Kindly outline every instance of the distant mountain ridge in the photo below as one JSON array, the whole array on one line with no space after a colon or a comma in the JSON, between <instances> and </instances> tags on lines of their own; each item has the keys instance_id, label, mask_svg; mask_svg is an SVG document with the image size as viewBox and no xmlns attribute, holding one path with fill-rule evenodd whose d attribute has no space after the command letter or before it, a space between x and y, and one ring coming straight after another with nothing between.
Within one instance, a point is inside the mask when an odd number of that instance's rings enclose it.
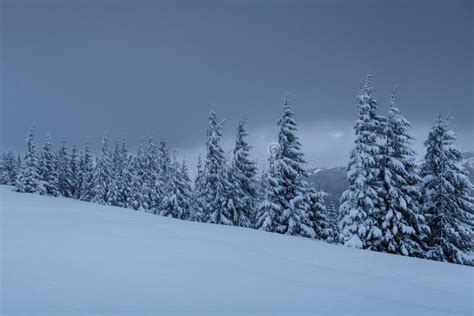
<instances>
[{"instance_id":1,"label":"distant mountain ridge","mask_svg":"<svg viewBox=\"0 0 474 316\"><path fill-rule=\"evenodd\" d=\"M308 182L319 191L323 191L328 194L325 198L326 206L334 205L335 207L339 207L339 200L342 193L346 190L347 186L346 167L330 167L326 168L321 168L311 171L308 178Z\"/></svg>"}]
</instances>

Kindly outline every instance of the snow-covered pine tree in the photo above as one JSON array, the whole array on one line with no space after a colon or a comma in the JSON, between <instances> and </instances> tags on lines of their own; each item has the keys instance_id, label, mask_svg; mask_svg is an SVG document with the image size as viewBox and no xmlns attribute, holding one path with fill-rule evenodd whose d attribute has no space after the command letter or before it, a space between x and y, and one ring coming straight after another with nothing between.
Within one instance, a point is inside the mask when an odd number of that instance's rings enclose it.
<instances>
[{"instance_id":1,"label":"snow-covered pine tree","mask_svg":"<svg viewBox=\"0 0 474 316\"><path fill-rule=\"evenodd\" d=\"M27 146L24 158L23 158L16 183L16 190L19 192L31 193L38 192L40 185L39 166L39 162L36 149L35 139L35 125L33 124L29 132L28 137L26 143Z\"/></svg>"},{"instance_id":2,"label":"snow-covered pine tree","mask_svg":"<svg viewBox=\"0 0 474 316\"><path fill-rule=\"evenodd\" d=\"M79 185L80 169L80 158L77 147L76 145L73 145L69 161L70 162L70 166L71 174L70 172L71 193L71 197L78 199L79 199L80 195L80 191L81 189Z\"/></svg>"},{"instance_id":3,"label":"snow-covered pine tree","mask_svg":"<svg viewBox=\"0 0 474 316\"><path fill-rule=\"evenodd\" d=\"M326 240L330 243L337 243L338 241L339 232L338 223L338 214L336 206L332 203L327 207L327 215L329 226L330 224L332 235Z\"/></svg>"},{"instance_id":4,"label":"snow-covered pine tree","mask_svg":"<svg viewBox=\"0 0 474 316\"><path fill-rule=\"evenodd\" d=\"M110 205L119 206L124 203L120 200L120 187L123 182L123 174L125 166L127 153L126 144L125 138L122 139L122 144L119 143L118 139L116 139L115 146L111 159L111 179L109 193L110 191L109 197L110 195L109 201Z\"/></svg>"},{"instance_id":5,"label":"snow-covered pine tree","mask_svg":"<svg viewBox=\"0 0 474 316\"><path fill-rule=\"evenodd\" d=\"M234 225L235 219L237 218L236 213L237 213L234 202L233 195L233 187L229 179L229 175L228 168L225 161L219 172L217 180L216 192L215 193L214 198L211 202L213 206L213 211L209 215L209 222L211 223L227 225Z\"/></svg>"},{"instance_id":6,"label":"snow-covered pine tree","mask_svg":"<svg viewBox=\"0 0 474 316\"><path fill-rule=\"evenodd\" d=\"M225 169L225 159L224 152L220 145L221 131L222 122L218 121L215 111L211 109L208 121L209 125L207 131L207 139L206 143L207 153L205 164L204 185L204 190L202 199L203 203L204 216L207 221L214 223L231 225L233 216L228 215L223 209L224 204L227 210L229 206L226 199L226 192L228 184L227 175L223 173Z\"/></svg>"},{"instance_id":7,"label":"snow-covered pine tree","mask_svg":"<svg viewBox=\"0 0 474 316\"><path fill-rule=\"evenodd\" d=\"M138 148L134 156L130 160L130 162L126 171L130 178L129 186L130 192L129 207L130 207L136 210L144 210L146 207L144 196L143 197L144 192L143 187L145 175L145 159L144 155L142 142L140 141Z\"/></svg>"},{"instance_id":8,"label":"snow-covered pine tree","mask_svg":"<svg viewBox=\"0 0 474 316\"><path fill-rule=\"evenodd\" d=\"M161 210L161 215L181 219L191 219L191 209L192 205L191 200L191 190L189 177L187 173L187 168L184 160L181 166L179 164L174 156L171 170L167 170L169 173L169 191L162 201Z\"/></svg>"},{"instance_id":9,"label":"snow-covered pine tree","mask_svg":"<svg viewBox=\"0 0 474 316\"><path fill-rule=\"evenodd\" d=\"M141 175L143 172L141 169L142 165L140 160L141 158L140 154L137 154L131 162L130 165L130 172L132 179L130 186L131 192L129 204L133 209L138 210L144 210L144 202L143 193L141 189L143 182Z\"/></svg>"},{"instance_id":10,"label":"snow-covered pine tree","mask_svg":"<svg viewBox=\"0 0 474 316\"><path fill-rule=\"evenodd\" d=\"M422 257L424 252L423 240L429 232L419 208L420 194L419 187L420 181L415 163L415 153L410 147L413 138L408 134L409 122L401 115L399 110L395 105L395 90L391 97L386 129L386 142L384 150L385 157L384 162L385 203L382 226L382 242L380 246L380 251L409 256Z\"/></svg>"},{"instance_id":11,"label":"snow-covered pine tree","mask_svg":"<svg viewBox=\"0 0 474 316\"><path fill-rule=\"evenodd\" d=\"M162 178L165 179L169 176L175 166L174 163L171 158L165 136L162 136L158 147L158 163L159 173Z\"/></svg>"},{"instance_id":12,"label":"snow-covered pine tree","mask_svg":"<svg viewBox=\"0 0 474 316\"><path fill-rule=\"evenodd\" d=\"M76 189L75 190L75 198L77 199L81 199L82 193L82 184L84 180L84 172L83 174L84 168L84 162L85 164L84 157L84 153L80 150L78 156L78 170L75 184L74 185Z\"/></svg>"},{"instance_id":13,"label":"snow-covered pine tree","mask_svg":"<svg viewBox=\"0 0 474 316\"><path fill-rule=\"evenodd\" d=\"M22 164L22 158L20 154L17 154L16 164L17 176L19 175ZM16 177L15 181L15 183L17 179Z\"/></svg>"},{"instance_id":14,"label":"snow-covered pine tree","mask_svg":"<svg viewBox=\"0 0 474 316\"><path fill-rule=\"evenodd\" d=\"M117 193L115 200L116 205L119 206L128 208L130 205L132 190L131 186L133 183L133 170L130 170L131 166L127 146L127 142L125 137L123 137L122 142L117 154L114 153L114 176Z\"/></svg>"},{"instance_id":15,"label":"snow-covered pine tree","mask_svg":"<svg viewBox=\"0 0 474 316\"><path fill-rule=\"evenodd\" d=\"M118 179L118 194L116 198L116 202L117 206L125 208L134 208L134 205L138 210L140 203L134 203L136 196L132 196L137 192L141 192L140 187L134 188L135 175L132 162L133 157L128 157L124 162L124 168L121 173L120 179Z\"/></svg>"},{"instance_id":16,"label":"snow-covered pine tree","mask_svg":"<svg viewBox=\"0 0 474 316\"><path fill-rule=\"evenodd\" d=\"M101 153L97 160L93 175L92 203L93 202L106 205L109 204L110 192L111 172L112 174L111 165L111 161L108 142L107 133L104 134L102 141Z\"/></svg>"},{"instance_id":17,"label":"snow-covered pine tree","mask_svg":"<svg viewBox=\"0 0 474 316\"><path fill-rule=\"evenodd\" d=\"M193 220L193 212L192 208L194 204L193 199L193 192L191 184L191 180L189 174L189 172L185 159L183 159L181 165L179 169L181 184L181 190L183 198L184 203L182 204L187 205L188 209L185 219L189 220Z\"/></svg>"},{"instance_id":18,"label":"snow-covered pine tree","mask_svg":"<svg viewBox=\"0 0 474 316\"><path fill-rule=\"evenodd\" d=\"M150 136L147 147L144 154L144 172L143 193L144 203L145 209L152 210L154 214L158 213L162 198L161 193L161 188L158 184L159 184L159 166L157 146L154 142L153 137Z\"/></svg>"},{"instance_id":19,"label":"snow-covered pine tree","mask_svg":"<svg viewBox=\"0 0 474 316\"><path fill-rule=\"evenodd\" d=\"M4 185L7 184L8 184L7 168L5 166L4 167L7 156L8 153L2 153L0 164L0 184Z\"/></svg>"},{"instance_id":20,"label":"snow-covered pine tree","mask_svg":"<svg viewBox=\"0 0 474 316\"><path fill-rule=\"evenodd\" d=\"M120 148L118 138L116 138L115 143L114 149L115 150L111 151L110 158L111 163L110 168L110 178L108 198L108 204L114 206L118 206L119 192L118 184L122 170L121 169Z\"/></svg>"},{"instance_id":21,"label":"snow-covered pine tree","mask_svg":"<svg viewBox=\"0 0 474 316\"><path fill-rule=\"evenodd\" d=\"M279 203L280 187L278 181L278 177L277 170L275 166L275 155L270 152L268 167L268 169L263 172L260 182L260 190L259 202L256 209L257 214L254 226L257 229L271 232L275 232L276 222L276 218L282 211Z\"/></svg>"},{"instance_id":22,"label":"snow-covered pine tree","mask_svg":"<svg viewBox=\"0 0 474 316\"><path fill-rule=\"evenodd\" d=\"M15 185L16 180L18 175L18 167L14 152L13 151L9 151L7 152L2 154L0 168L0 183L3 184L11 185Z\"/></svg>"},{"instance_id":23,"label":"snow-covered pine tree","mask_svg":"<svg viewBox=\"0 0 474 316\"><path fill-rule=\"evenodd\" d=\"M49 195L56 196L60 195L58 187L58 174L55 155L51 139L49 132L46 136L46 140L43 146L39 166L39 173L41 181L40 194L45 195Z\"/></svg>"},{"instance_id":24,"label":"snow-covered pine tree","mask_svg":"<svg viewBox=\"0 0 474 316\"><path fill-rule=\"evenodd\" d=\"M184 217L189 210L189 206L184 206L182 205L180 188L181 182L179 170L179 165L177 161L175 156L173 154L173 159L171 165L166 165L166 172L168 175L167 187L167 191L162 201L160 211L162 216L171 217L179 219L184 219ZM163 172L165 170L160 170L160 172Z\"/></svg>"},{"instance_id":25,"label":"snow-covered pine tree","mask_svg":"<svg viewBox=\"0 0 474 316\"><path fill-rule=\"evenodd\" d=\"M143 204L142 187L143 181L142 177L143 173L142 168L143 152L141 142L139 147L134 155L127 155L122 177L120 182L119 199L118 199L120 207L130 208L136 210L144 210Z\"/></svg>"},{"instance_id":26,"label":"snow-covered pine tree","mask_svg":"<svg viewBox=\"0 0 474 316\"><path fill-rule=\"evenodd\" d=\"M68 152L66 139L63 138L60 146L57 153L56 158L56 162L58 173L58 188L61 195L65 197L72 197L73 191L72 173L71 166L71 160Z\"/></svg>"},{"instance_id":27,"label":"snow-covered pine tree","mask_svg":"<svg viewBox=\"0 0 474 316\"><path fill-rule=\"evenodd\" d=\"M194 183L194 185L196 189L198 188L200 189L204 187L204 180L205 173L204 168L202 162L202 158L201 154L199 154L196 166L197 172Z\"/></svg>"},{"instance_id":28,"label":"snow-covered pine tree","mask_svg":"<svg viewBox=\"0 0 474 316\"><path fill-rule=\"evenodd\" d=\"M254 162L250 158L250 148L245 139L248 135L248 134L245 128L245 119L240 119L237 130L235 146L233 152L233 158L229 172L229 180L232 187L231 193L236 211L236 218L233 219L234 225L246 227L252 227L256 216L255 207L257 194L256 187L256 176L257 170Z\"/></svg>"},{"instance_id":29,"label":"snow-covered pine tree","mask_svg":"<svg viewBox=\"0 0 474 316\"><path fill-rule=\"evenodd\" d=\"M437 260L461 264L474 264L469 254L472 250L473 218L474 207L473 200L469 195L472 186L465 170L461 165L462 153L455 147L456 135L448 126L448 119L443 117L439 116L434 127L430 130L428 138L425 143L426 153L421 170L421 175L423 180L422 191L422 209L431 231L427 241L431 249L428 253L428 257Z\"/></svg>"},{"instance_id":30,"label":"snow-covered pine tree","mask_svg":"<svg viewBox=\"0 0 474 316\"><path fill-rule=\"evenodd\" d=\"M324 203L324 193L318 192L312 187L308 186L307 191L307 202L309 206L308 209L310 223L311 223L314 230L316 239L325 240L331 242L334 238L335 233L334 228L331 224L328 216L326 207Z\"/></svg>"},{"instance_id":31,"label":"snow-covered pine tree","mask_svg":"<svg viewBox=\"0 0 474 316\"><path fill-rule=\"evenodd\" d=\"M172 190L171 187L171 181L170 181L174 166L174 162L172 161L165 136L163 135L160 140L157 151L157 160L158 164L157 168L157 177L155 186L156 186L158 198L157 203L162 204L162 201L165 197L170 195Z\"/></svg>"},{"instance_id":32,"label":"snow-covered pine tree","mask_svg":"<svg viewBox=\"0 0 474 316\"><path fill-rule=\"evenodd\" d=\"M84 201L91 201L94 195L94 162L90 152L89 144L87 141L85 148L83 156L81 160L82 162L81 171L82 177L80 195L80 199Z\"/></svg>"},{"instance_id":33,"label":"snow-covered pine tree","mask_svg":"<svg viewBox=\"0 0 474 316\"><path fill-rule=\"evenodd\" d=\"M279 130L278 142L279 146L276 159L276 163L280 195L278 201L281 211L276 218L277 224L274 231L284 234L296 235L314 238L315 233L309 218L309 206L307 196L307 184L304 179L307 175L304 165L305 163L299 140L296 134L297 130L293 109L289 101L287 92L283 100L282 115L278 122Z\"/></svg>"},{"instance_id":34,"label":"snow-covered pine tree","mask_svg":"<svg viewBox=\"0 0 474 316\"><path fill-rule=\"evenodd\" d=\"M339 239L342 244L352 247L375 250L379 249L382 236L381 226L383 205L383 182L381 178L383 146L381 138L384 132L384 118L376 114L378 106L377 101L373 95L373 89L371 85L372 74L369 74L364 85L357 96L356 103L358 110L358 118L354 127L356 139L354 148L351 153L347 171L347 178L349 187L342 195L339 213L340 219L339 226L340 234Z\"/></svg>"},{"instance_id":35,"label":"snow-covered pine tree","mask_svg":"<svg viewBox=\"0 0 474 316\"><path fill-rule=\"evenodd\" d=\"M192 220L196 221L201 222L205 221L204 217L203 208L204 203L203 198L205 191L205 173L202 161L201 155L199 155L196 167L197 171L196 176L194 180L193 197Z\"/></svg>"}]
</instances>

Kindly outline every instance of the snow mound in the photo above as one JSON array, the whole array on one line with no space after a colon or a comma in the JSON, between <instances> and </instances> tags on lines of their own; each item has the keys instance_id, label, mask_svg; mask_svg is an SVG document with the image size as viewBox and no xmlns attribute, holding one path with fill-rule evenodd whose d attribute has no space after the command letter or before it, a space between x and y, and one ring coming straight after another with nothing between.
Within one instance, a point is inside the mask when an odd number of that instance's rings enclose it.
<instances>
[{"instance_id":1,"label":"snow mound","mask_svg":"<svg viewBox=\"0 0 474 316\"><path fill-rule=\"evenodd\" d=\"M0 186L1 227L1 315L271 315L473 315L473 269L469 267L352 249L303 238L279 235L241 228L181 221L125 209L97 205L64 198L55 198L12 192L10 187Z\"/></svg>"}]
</instances>

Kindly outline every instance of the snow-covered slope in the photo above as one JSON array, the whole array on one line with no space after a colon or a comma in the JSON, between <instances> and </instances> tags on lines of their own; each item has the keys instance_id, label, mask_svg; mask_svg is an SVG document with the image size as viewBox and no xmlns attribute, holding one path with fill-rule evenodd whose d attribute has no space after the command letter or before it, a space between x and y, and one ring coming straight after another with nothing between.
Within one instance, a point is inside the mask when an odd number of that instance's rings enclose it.
<instances>
[{"instance_id":1,"label":"snow-covered slope","mask_svg":"<svg viewBox=\"0 0 474 316\"><path fill-rule=\"evenodd\" d=\"M11 188L2 186L0 190L1 208L1 315L21 314L32 315L302 315L473 315L473 268L463 266L345 248L307 239L261 232L255 230L181 221L118 208L101 206L63 198L54 198L11 192Z\"/></svg>"}]
</instances>

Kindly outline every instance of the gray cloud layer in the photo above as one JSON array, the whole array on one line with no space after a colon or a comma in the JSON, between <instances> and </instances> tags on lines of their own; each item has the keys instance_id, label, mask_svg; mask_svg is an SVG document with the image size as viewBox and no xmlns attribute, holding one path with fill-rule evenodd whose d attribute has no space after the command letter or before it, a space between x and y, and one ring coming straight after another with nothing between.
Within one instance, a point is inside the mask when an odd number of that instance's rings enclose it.
<instances>
[{"instance_id":1,"label":"gray cloud layer","mask_svg":"<svg viewBox=\"0 0 474 316\"><path fill-rule=\"evenodd\" d=\"M276 138L275 124L280 113L280 99L287 88L291 92L306 154L324 165L338 165L346 162L352 139L352 128L355 112L353 105L361 77L371 68L376 72L375 87L384 112L393 85L400 83L399 106L412 123L418 142L422 142L438 113L452 111L464 150L472 150L473 118L473 5L471 1L406 2L386 1L382 4L371 1L329 3L325 1L303 2L234 2L220 3L203 1L174 3L135 1L57 1L53 2L3 1L1 5L1 148L23 150L24 139L31 122L38 122L40 134L48 130L57 138L64 136L77 144L89 138L97 144L105 129L120 136L126 132L131 142L137 143L139 137L154 133L158 138L163 132L177 148L191 156L203 145L209 105L215 104L219 117L227 118L224 142L231 144L239 116L246 116L257 154L265 153L266 144Z\"/></svg>"}]
</instances>

